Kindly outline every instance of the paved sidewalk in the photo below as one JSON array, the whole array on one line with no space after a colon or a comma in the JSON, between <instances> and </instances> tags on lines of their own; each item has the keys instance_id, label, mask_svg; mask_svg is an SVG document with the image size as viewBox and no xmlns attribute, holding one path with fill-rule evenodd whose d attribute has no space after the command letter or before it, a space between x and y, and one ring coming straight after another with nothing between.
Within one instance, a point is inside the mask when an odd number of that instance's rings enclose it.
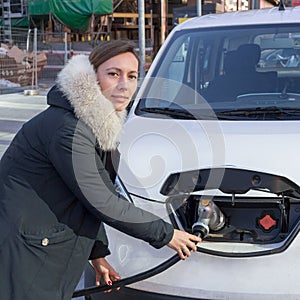
<instances>
[{"instance_id":1,"label":"paved sidewalk","mask_svg":"<svg viewBox=\"0 0 300 300\"><path fill-rule=\"evenodd\" d=\"M43 110L48 107L46 103L46 96L47 90L42 90L39 95L29 96L25 96L24 93L4 94L0 95L0 159L4 152L10 143L17 131L20 129L24 122L25 122Z\"/></svg>"}]
</instances>

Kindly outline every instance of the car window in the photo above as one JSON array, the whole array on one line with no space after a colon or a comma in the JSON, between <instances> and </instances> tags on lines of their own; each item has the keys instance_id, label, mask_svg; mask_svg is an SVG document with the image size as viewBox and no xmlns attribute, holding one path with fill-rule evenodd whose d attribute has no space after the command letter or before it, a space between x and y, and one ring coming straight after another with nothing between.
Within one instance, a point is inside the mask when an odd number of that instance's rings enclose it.
<instances>
[{"instance_id":1,"label":"car window","mask_svg":"<svg viewBox=\"0 0 300 300\"><path fill-rule=\"evenodd\" d=\"M198 118L204 118L207 111L207 117L211 118L211 112L223 119L247 119L246 110L261 110L256 114L250 112L251 118L278 119L298 119L300 107L300 30L299 25L271 24L269 25L199 29L182 30L174 34L160 59L156 64L150 81L144 90L137 112L145 115L145 109L139 112L139 108L166 107L187 110ZM274 112L266 117L267 113L261 113L262 110L267 110L271 107L280 109L280 112ZM235 115L231 114L231 110L240 110Z\"/></svg>"}]
</instances>

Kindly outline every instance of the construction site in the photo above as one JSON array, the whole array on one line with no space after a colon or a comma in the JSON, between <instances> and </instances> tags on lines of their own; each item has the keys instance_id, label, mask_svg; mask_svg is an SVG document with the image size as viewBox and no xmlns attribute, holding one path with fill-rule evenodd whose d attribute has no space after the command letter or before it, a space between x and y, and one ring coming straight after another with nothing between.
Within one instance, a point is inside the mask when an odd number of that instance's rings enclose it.
<instances>
[{"instance_id":1,"label":"construction site","mask_svg":"<svg viewBox=\"0 0 300 300\"><path fill-rule=\"evenodd\" d=\"M0 93L5 92L9 88L22 88L30 86L34 88L50 85L55 79L57 74L71 56L79 53L88 54L93 47L105 40L118 39L129 39L136 42L138 51L139 29L139 0L79 0L75 1L65 0L2 0L0 15L0 40L1 44L0 51ZM230 11L269 7L278 5L277 0L255 0L251 2L247 0L206 0L202 1L192 0L144 0L145 55L145 72L151 63L153 57L173 27L187 19L199 15L197 5L201 4L201 14L220 13Z\"/></svg>"}]
</instances>

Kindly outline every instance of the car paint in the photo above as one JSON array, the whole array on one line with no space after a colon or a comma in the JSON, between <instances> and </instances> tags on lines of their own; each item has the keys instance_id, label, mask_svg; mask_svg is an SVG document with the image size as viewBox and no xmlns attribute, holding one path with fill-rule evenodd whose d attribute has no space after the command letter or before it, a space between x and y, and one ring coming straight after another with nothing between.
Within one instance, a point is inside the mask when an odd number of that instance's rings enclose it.
<instances>
[{"instance_id":1,"label":"car paint","mask_svg":"<svg viewBox=\"0 0 300 300\"><path fill-rule=\"evenodd\" d=\"M156 65L176 32L187 29L264 24L296 23L300 25L300 7L288 8L282 12L275 8L201 16L184 22L173 29L154 60L134 102L123 130L119 149L121 154L119 174L134 204L151 211L170 222L165 204L168 197L159 191L169 175L178 172L199 169L225 167L253 170L282 176L300 185L299 163L300 133L300 121L296 120L241 121L203 120L181 120L169 118L163 119L158 118L154 119L136 115L135 112L138 102L146 87L147 79L151 77ZM199 251L160 274L130 285L130 289L145 293L145 299L154 299L146 295L163 295L180 299L229 299L233 300L264 299L300 299L300 286L297 281L300 274L297 258L300 248L300 237L296 233L290 244L281 253L243 257L234 257L223 255L214 255L203 252L200 244ZM142 242L106 226L109 238L112 255L108 257L109 262L120 272L122 278L143 272L156 266L171 257L174 253L167 247L157 250ZM225 249L229 253L236 251L257 251L279 245L262 245L230 243L214 243L203 241L202 249L210 248L212 244L215 249ZM256 195L265 196L264 192L254 191ZM116 292L113 299L119 299ZM212 191L217 194L221 191Z\"/></svg>"}]
</instances>

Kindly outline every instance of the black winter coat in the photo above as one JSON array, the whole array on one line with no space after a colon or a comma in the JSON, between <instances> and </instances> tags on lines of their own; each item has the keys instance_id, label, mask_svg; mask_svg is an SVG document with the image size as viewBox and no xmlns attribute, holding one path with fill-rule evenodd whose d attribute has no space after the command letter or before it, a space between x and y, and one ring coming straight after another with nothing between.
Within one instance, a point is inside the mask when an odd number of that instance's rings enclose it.
<instances>
[{"instance_id":1,"label":"black winter coat","mask_svg":"<svg viewBox=\"0 0 300 300\"><path fill-rule=\"evenodd\" d=\"M78 56L70 61L58 78L58 85L49 92L48 99L49 108L24 124L1 159L0 170L0 299L13 300L63 300L70 299L83 271L88 259L106 256L109 252L103 222L125 233L148 242L154 247L159 248L165 245L172 239L173 227L150 213L136 207L116 194L114 190L114 186L104 166L102 158L107 151L115 149L117 142L117 134L122 124L122 117L118 116L108 117L100 114L101 123L93 113L104 107L104 113L108 107L112 110L111 103L103 97L98 87L94 71L84 56ZM98 128L102 123L106 129Z\"/></svg>"}]
</instances>

